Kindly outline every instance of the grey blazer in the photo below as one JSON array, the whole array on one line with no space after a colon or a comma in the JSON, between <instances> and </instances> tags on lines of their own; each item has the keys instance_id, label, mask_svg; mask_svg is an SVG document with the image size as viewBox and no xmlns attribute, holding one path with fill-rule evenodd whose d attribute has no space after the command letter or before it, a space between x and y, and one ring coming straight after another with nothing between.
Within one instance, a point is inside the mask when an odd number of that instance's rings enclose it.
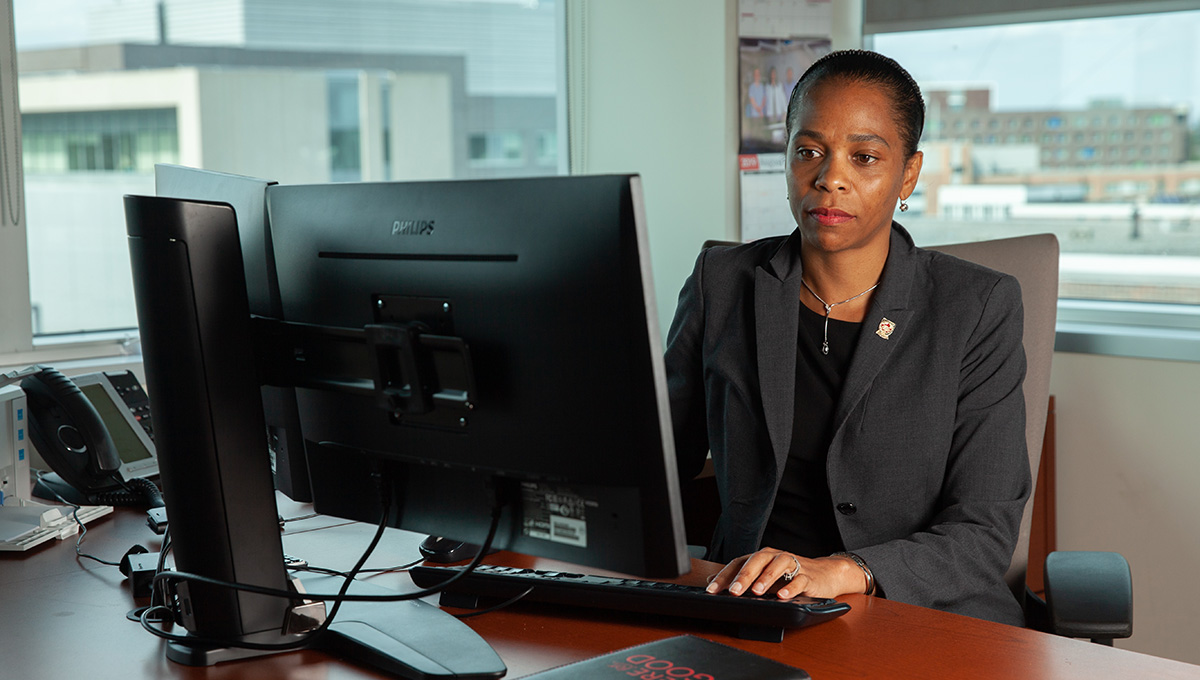
<instances>
[{"instance_id":1,"label":"grey blazer","mask_svg":"<svg viewBox=\"0 0 1200 680\"><path fill-rule=\"evenodd\" d=\"M827 479L843 544L868 562L884 595L890 599L1023 626L1022 609L1002 578L1012 558L1022 514L1031 486L1025 442L1023 316L1019 285L1013 277L946 255L917 248L904 228L893 223L888 259L863 325L835 414L834 433L828 454ZM709 551L710 559L725 561L758 550L788 454L796 402L796 349L801 286L800 235L704 250L683 287L667 343L666 366L680 472L686 480L696 475L711 449L722 511Z\"/></svg>"}]
</instances>

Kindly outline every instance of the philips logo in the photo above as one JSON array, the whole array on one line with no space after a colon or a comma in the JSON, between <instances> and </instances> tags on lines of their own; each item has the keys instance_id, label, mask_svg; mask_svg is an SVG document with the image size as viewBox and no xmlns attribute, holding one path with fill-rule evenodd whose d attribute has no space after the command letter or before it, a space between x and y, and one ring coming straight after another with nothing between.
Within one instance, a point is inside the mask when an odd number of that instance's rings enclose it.
<instances>
[{"instance_id":1,"label":"philips logo","mask_svg":"<svg viewBox=\"0 0 1200 680\"><path fill-rule=\"evenodd\" d=\"M434 220L397 220L392 223L391 235L432 235L434 228Z\"/></svg>"}]
</instances>

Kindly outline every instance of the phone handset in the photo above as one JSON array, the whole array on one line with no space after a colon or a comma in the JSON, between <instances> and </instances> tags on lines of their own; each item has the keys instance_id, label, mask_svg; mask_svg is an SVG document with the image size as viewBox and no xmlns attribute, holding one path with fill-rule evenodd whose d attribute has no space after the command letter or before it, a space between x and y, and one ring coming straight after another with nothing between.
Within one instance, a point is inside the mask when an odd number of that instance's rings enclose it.
<instances>
[{"instance_id":1,"label":"phone handset","mask_svg":"<svg viewBox=\"0 0 1200 680\"><path fill-rule=\"evenodd\" d=\"M51 367L41 366L37 372L22 379L21 386L28 399L30 439L47 464L61 480L49 474L39 480L39 485L47 487L52 495L77 504L142 504L161 505L161 497L151 483L136 479L134 483L126 482L119 471L121 464L117 449L103 421L92 403L73 381Z\"/></svg>"}]
</instances>

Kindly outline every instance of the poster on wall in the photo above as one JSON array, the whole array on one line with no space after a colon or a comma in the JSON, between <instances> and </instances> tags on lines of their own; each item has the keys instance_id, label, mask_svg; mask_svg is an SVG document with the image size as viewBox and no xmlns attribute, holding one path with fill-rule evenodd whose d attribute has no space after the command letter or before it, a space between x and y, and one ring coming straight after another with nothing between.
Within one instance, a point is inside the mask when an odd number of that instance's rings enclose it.
<instances>
[{"instance_id":1,"label":"poster on wall","mask_svg":"<svg viewBox=\"0 0 1200 680\"><path fill-rule=\"evenodd\" d=\"M739 166L741 210L740 231L743 242L790 232L796 225L785 198L784 153L786 145L785 118L790 94L801 74L817 59L831 50L832 6L830 0L739 0L739 80L740 145Z\"/></svg>"},{"instance_id":2,"label":"poster on wall","mask_svg":"<svg viewBox=\"0 0 1200 680\"><path fill-rule=\"evenodd\" d=\"M740 153L782 153L786 142L784 119L792 90L800 76L816 59L831 51L829 38L771 39L770 38L739 38L739 63L741 108Z\"/></svg>"}]
</instances>

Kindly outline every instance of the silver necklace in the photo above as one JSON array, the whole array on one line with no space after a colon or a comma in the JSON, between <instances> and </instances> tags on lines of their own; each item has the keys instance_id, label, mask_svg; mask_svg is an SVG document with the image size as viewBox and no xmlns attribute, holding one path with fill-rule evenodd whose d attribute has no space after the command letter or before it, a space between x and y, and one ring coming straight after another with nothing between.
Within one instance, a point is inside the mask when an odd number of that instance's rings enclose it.
<instances>
[{"instance_id":1,"label":"silver necklace","mask_svg":"<svg viewBox=\"0 0 1200 680\"><path fill-rule=\"evenodd\" d=\"M801 283L820 303L824 308L825 312L824 329L824 337L822 345L822 353L827 356L829 352L828 333L828 322L832 308L852 301L874 290L880 284L878 282L867 289L854 296L841 301L830 304L825 302L802 278Z\"/></svg>"}]
</instances>

